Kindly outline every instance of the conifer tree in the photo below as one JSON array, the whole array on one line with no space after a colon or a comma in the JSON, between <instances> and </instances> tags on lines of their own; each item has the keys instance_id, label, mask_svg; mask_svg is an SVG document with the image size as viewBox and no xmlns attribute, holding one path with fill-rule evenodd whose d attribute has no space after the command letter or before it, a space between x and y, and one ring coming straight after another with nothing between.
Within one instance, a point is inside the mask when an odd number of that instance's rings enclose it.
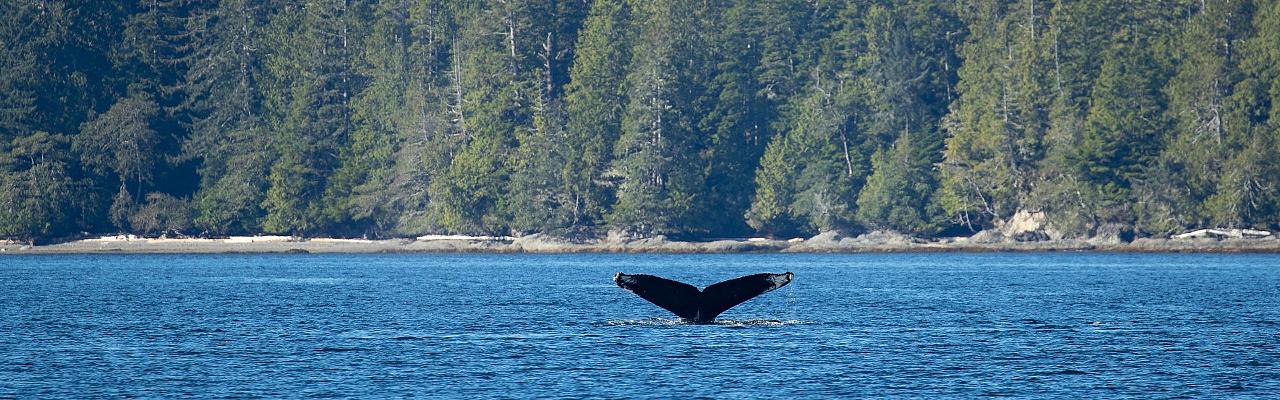
<instances>
[{"instance_id":1,"label":"conifer tree","mask_svg":"<svg viewBox=\"0 0 1280 400\"><path fill-rule=\"evenodd\" d=\"M965 62L959 69L958 97L945 121L948 132L945 161L943 165L940 203L955 221L970 227L980 227L1010 216L1021 207L1022 198L1034 180L1033 171L1044 154L1043 143L1048 123L1044 114L1050 97L1042 81L1046 74L1042 45L1046 37L1044 20L1049 11L1048 2L1030 0L1025 2L975 1L968 19L968 37L960 47Z\"/></svg>"},{"instance_id":2,"label":"conifer tree","mask_svg":"<svg viewBox=\"0 0 1280 400\"><path fill-rule=\"evenodd\" d=\"M690 225L700 179L696 170L688 167L696 162L697 142L694 117L690 112L692 108L692 83L688 76L683 74L694 60L690 41L695 38L692 5L677 1L655 1L633 8L638 34L627 76L628 100L622 123L622 133L614 148L615 156L610 172L620 178L616 202L608 219L613 228L641 235L681 233Z\"/></svg>"},{"instance_id":3,"label":"conifer tree","mask_svg":"<svg viewBox=\"0 0 1280 400\"><path fill-rule=\"evenodd\" d=\"M1233 150L1222 169L1224 176L1218 183L1215 195L1206 201L1206 210L1211 223L1268 229L1280 228L1280 106L1280 60L1280 1L1257 1L1255 7L1249 37L1235 47L1241 79L1233 88L1233 93L1226 101L1228 112L1225 119L1231 133L1227 138Z\"/></svg>"},{"instance_id":4,"label":"conifer tree","mask_svg":"<svg viewBox=\"0 0 1280 400\"><path fill-rule=\"evenodd\" d=\"M93 118L82 126L80 134L74 138L74 148L80 154L83 165L94 170L100 175L113 175L119 180L119 190L111 206L112 223L124 232L128 230L127 220L133 211L133 205L141 196L145 185L150 183L155 173L154 168L160 160L155 151L161 136L150 126L160 112L154 99L148 93L137 93L116 103L106 112Z\"/></svg>"},{"instance_id":5,"label":"conifer tree","mask_svg":"<svg viewBox=\"0 0 1280 400\"><path fill-rule=\"evenodd\" d=\"M755 177L757 187L751 208L747 214L748 222L754 229L772 235L811 234L820 231L855 227L856 197L864 182L866 174L864 157L857 147L863 140L848 112L849 107L839 102L830 86L818 86L792 110L800 114L788 117L792 129L775 136L766 149Z\"/></svg>"},{"instance_id":6,"label":"conifer tree","mask_svg":"<svg viewBox=\"0 0 1280 400\"><path fill-rule=\"evenodd\" d=\"M1122 40L1106 52L1099 77L1091 93L1091 106L1080 143L1071 159L1077 173L1088 184L1089 192L1084 199L1093 211L1088 222L1093 227L1109 223L1133 224L1135 216L1131 202L1132 188L1159 153L1160 134L1168 127L1163 118L1163 98L1159 90L1162 71L1153 58L1153 54L1140 42Z\"/></svg>"},{"instance_id":7,"label":"conifer tree","mask_svg":"<svg viewBox=\"0 0 1280 400\"><path fill-rule=\"evenodd\" d=\"M939 225L935 220L938 211L933 209L935 205L929 202L934 186L930 171L936 149L916 142L916 137L909 131L902 134L889 149L878 151L871 158L872 171L857 199L858 218L867 226L874 229L889 229L900 232L925 236L931 235L939 231Z\"/></svg>"},{"instance_id":8,"label":"conifer tree","mask_svg":"<svg viewBox=\"0 0 1280 400\"><path fill-rule=\"evenodd\" d=\"M1226 1L1208 5L1188 21L1180 34L1179 46L1175 48L1178 66L1164 88L1169 97L1169 116L1173 122L1174 133L1162 158L1171 168L1172 179L1154 181L1156 191L1178 193L1162 197L1174 202L1162 218L1169 221L1163 224L1152 224L1151 228L1167 232L1180 229L1192 222L1225 226L1239 226L1244 222L1237 201L1241 198L1232 193L1234 184L1220 185L1220 178L1235 175L1226 169L1227 158L1239 152L1248 123L1244 121L1228 121L1228 100L1241 77L1238 68L1240 48L1249 34L1251 19L1250 5L1243 1ZM1218 207L1203 209L1211 198ZM1214 193L1226 188L1228 193Z\"/></svg>"},{"instance_id":9,"label":"conifer tree","mask_svg":"<svg viewBox=\"0 0 1280 400\"><path fill-rule=\"evenodd\" d=\"M758 231L773 235L798 235L836 229L856 228L856 197L866 179L867 147L876 145L866 134L864 124L867 116L866 93L855 81L861 73L857 58L868 51L863 21L868 5L858 2L820 5L817 9L830 9L833 25L816 29L821 40L820 55L807 73L807 87L779 107L779 119L771 126L777 130L765 150L755 177L755 190L751 206L746 215L748 224ZM772 57L766 52L764 64L769 65Z\"/></svg>"},{"instance_id":10,"label":"conifer tree","mask_svg":"<svg viewBox=\"0 0 1280 400\"><path fill-rule=\"evenodd\" d=\"M272 166L268 180L270 185L262 205L266 213L263 228L268 232L304 235L315 229L328 227L332 223L323 212L324 199L321 195L328 184L327 180L338 165L338 150L348 143L353 126L351 99L362 83L355 74L353 61L359 35L353 22L359 13L349 0L312 0L299 7L287 7L272 20L274 33L279 37L278 46L289 47L270 60L270 71L279 86L274 88L273 101L269 104L276 119L272 127L275 150L279 157Z\"/></svg>"},{"instance_id":11,"label":"conifer tree","mask_svg":"<svg viewBox=\"0 0 1280 400\"><path fill-rule=\"evenodd\" d=\"M213 8L199 10L189 19L185 30L191 49L185 56L186 72L181 85L184 93L183 113L189 121L190 136L182 147L184 156L199 162L200 186L193 196L196 227L213 234L261 233L262 204L265 197L268 173L272 160L263 109L265 78L263 68L269 41L265 39L267 18L276 12L271 3L246 0L222 0Z\"/></svg>"},{"instance_id":12,"label":"conifer tree","mask_svg":"<svg viewBox=\"0 0 1280 400\"><path fill-rule=\"evenodd\" d=\"M519 145L509 163L513 172L507 196L499 203L512 230L520 232L554 232L580 229L588 224L582 219L579 187L572 178L579 173L566 170L577 153L566 129L567 123L564 94L565 78L569 72L563 62L564 56L576 38L576 28L581 18L573 7L564 8L556 0L529 3L529 12L533 20L556 21L552 23L533 24L525 35L543 39L531 46L537 51L523 57L534 62L528 63L525 79L530 82L533 98L528 107L531 114L530 128L518 136Z\"/></svg>"},{"instance_id":13,"label":"conifer tree","mask_svg":"<svg viewBox=\"0 0 1280 400\"><path fill-rule=\"evenodd\" d=\"M0 6L0 70L0 143L7 143L20 135L28 135L36 125L39 116L36 105L40 81L37 53L39 47L48 43L40 29L41 23L36 23L40 18L40 11L28 3L18 2L6 2Z\"/></svg>"},{"instance_id":14,"label":"conifer tree","mask_svg":"<svg viewBox=\"0 0 1280 400\"><path fill-rule=\"evenodd\" d=\"M474 233L501 233L507 229L500 204L509 189L512 151L518 144L518 134L523 134L532 128L529 109L536 87L528 78L529 70L525 56L530 15L521 3L500 1L487 1L460 5L455 19L459 22L457 39L451 46L451 110L457 134L461 135L458 149L452 156L448 169L440 179L433 180L429 191L436 214L445 228L453 232Z\"/></svg>"},{"instance_id":15,"label":"conifer tree","mask_svg":"<svg viewBox=\"0 0 1280 400\"><path fill-rule=\"evenodd\" d=\"M703 214L699 219L705 230L716 236L739 236L749 230L743 217L750 206L750 200L754 187L751 181L740 177L749 176L759 167L759 160L769 139L768 127L777 112L766 100L763 86L756 79L756 72L762 62L764 47L763 29L771 24L762 24L759 6L753 2L736 3L724 13L722 25L712 44L715 76L708 85L710 108L701 118L700 129L705 132L708 140L702 156L705 167L705 193L701 198Z\"/></svg>"},{"instance_id":16,"label":"conifer tree","mask_svg":"<svg viewBox=\"0 0 1280 400\"><path fill-rule=\"evenodd\" d=\"M373 20L370 28L362 40L362 49L354 50L352 74L368 82L367 86L354 94L351 107L352 129L348 146L339 147L338 166L330 177L324 194L326 219L335 222L335 230L345 234L369 237L383 237L393 229L395 221L391 185L396 152L400 142L399 132L408 120L405 95L410 84L408 52L411 39L409 25L409 11L407 1L385 0L374 4L364 13L357 15L357 20Z\"/></svg>"},{"instance_id":17,"label":"conifer tree","mask_svg":"<svg viewBox=\"0 0 1280 400\"><path fill-rule=\"evenodd\" d=\"M95 202L92 192L86 190L89 182L74 177L72 154L68 138L63 135L36 132L29 135L18 137L0 147L0 228L0 237L20 239L30 243L71 233L79 224L78 218Z\"/></svg>"},{"instance_id":18,"label":"conifer tree","mask_svg":"<svg viewBox=\"0 0 1280 400\"><path fill-rule=\"evenodd\" d=\"M150 233L192 228L209 235L261 233L382 237L446 233L597 235L610 231L695 238L754 235L806 235L825 230L889 229L927 236L961 226L976 230L998 227L1020 211L1043 212L1051 236L1113 235L1118 229L1152 237L1203 226L1280 229L1280 117L1276 117L1280 7L1275 0L963 0L788 0L730 1L528 0L84 1L46 0L0 3L0 208L0 236L36 241L80 231Z\"/></svg>"},{"instance_id":19,"label":"conifer tree","mask_svg":"<svg viewBox=\"0 0 1280 400\"><path fill-rule=\"evenodd\" d=\"M570 153L563 170L570 199L568 206L572 225L602 225L604 216L613 203L613 188L606 181L605 172L612 159L612 147L620 134L623 110L627 102L624 82L631 49L630 8L626 0L596 0L592 4L590 13L579 36L569 83L565 86L566 138Z\"/></svg>"},{"instance_id":20,"label":"conifer tree","mask_svg":"<svg viewBox=\"0 0 1280 400\"><path fill-rule=\"evenodd\" d=\"M442 231L443 227L429 192L432 182L444 175L463 137L457 124L451 122L452 115L449 100L459 93L450 87L450 35L454 28L450 9L446 1L416 1L409 5L406 28L409 38L408 47L404 53L406 73L404 87L405 119L399 127L397 148L390 186L390 201L397 214L395 229L397 234L415 235Z\"/></svg>"},{"instance_id":21,"label":"conifer tree","mask_svg":"<svg viewBox=\"0 0 1280 400\"><path fill-rule=\"evenodd\" d=\"M523 138L516 152L510 190L506 201L512 230L519 232L547 232L558 233L574 226L574 212L575 201L562 168L570 162L570 149L566 146L565 117L562 104L556 99L546 99L545 93L535 100L533 130L530 134Z\"/></svg>"},{"instance_id":22,"label":"conifer tree","mask_svg":"<svg viewBox=\"0 0 1280 400\"><path fill-rule=\"evenodd\" d=\"M942 101L936 99L951 90L952 78L945 67L953 58L945 37L936 33L956 28L945 9L937 9L908 3L896 9L872 7L867 15L865 32L868 49L858 60L859 69L864 72L859 83L869 107L867 134L874 140L894 137L890 150L877 150L878 156L872 156L872 173L859 194L858 214L863 223L870 226L927 235L939 230L933 203L937 179L934 165L941 161L942 138L936 123L943 113ZM926 28L914 31L905 28L908 22ZM913 32L929 32L918 36Z\"/></svg>"}]
</instances>

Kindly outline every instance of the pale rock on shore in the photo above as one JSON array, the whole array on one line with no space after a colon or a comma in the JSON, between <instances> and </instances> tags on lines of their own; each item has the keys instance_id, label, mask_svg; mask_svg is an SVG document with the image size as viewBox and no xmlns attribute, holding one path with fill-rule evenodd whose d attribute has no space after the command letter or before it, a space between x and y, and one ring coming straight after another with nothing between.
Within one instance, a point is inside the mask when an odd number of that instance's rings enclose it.
<instances>
[{"instance_id":1,"label":"pale rock on shore","mask_svg":"<svg viewBox=\"0 0 1280 400\"><path fill-rule=\"evenodd\" d=\"M766 238L732 239L693 242L671 240L663 236L641 238L613 235L600 238L583 238L571 239L542 234L532 234L519 237L489 236L437 235L414 238L377 240L329 238L302 238L286 236L245 236L216 239L182 238L141 238L134 236L108 236L48 245L31 246L11 241L0 243L0 254L150 253L446 253L469 252L504 253L559 253L582 252L613 253L648 253L845 252L1047 251L1182 252L1251 252L1280 253L1280 241L1274 235L1263 238L1204 238L1182 239L1141 238L1128 242L1112 237L1085 239L1048 239L1046 235L1030 235L1024 232L1012 237L993 231L984 231L969 237L953 237L923 239L889 231L875 231L854 236L830 230L807 239L770 239Z\"/></svg>"}]
</instances>

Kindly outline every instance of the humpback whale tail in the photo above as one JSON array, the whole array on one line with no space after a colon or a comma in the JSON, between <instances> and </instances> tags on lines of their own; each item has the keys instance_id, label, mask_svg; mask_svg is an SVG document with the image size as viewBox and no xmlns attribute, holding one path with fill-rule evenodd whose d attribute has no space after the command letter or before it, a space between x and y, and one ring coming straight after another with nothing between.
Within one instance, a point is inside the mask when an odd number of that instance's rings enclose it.
<instances>
[{"instance_id":1,"label":"humpback whale tail","mask_svg":"<svg viewBox=\"0 0 1280 400\"><path fill-rule=\"evenodd\" d=\"M718 315L731 308L755 297L789 284L794 276L790 271L780 274L763 273L745 276L713 284L700 291L694 286L680 282L651 275L636 274L631 275L618 272L613 279L618 286L631 292L650 302L694 323L708 323L714 320Z\"/></svg>"}]
</instances>

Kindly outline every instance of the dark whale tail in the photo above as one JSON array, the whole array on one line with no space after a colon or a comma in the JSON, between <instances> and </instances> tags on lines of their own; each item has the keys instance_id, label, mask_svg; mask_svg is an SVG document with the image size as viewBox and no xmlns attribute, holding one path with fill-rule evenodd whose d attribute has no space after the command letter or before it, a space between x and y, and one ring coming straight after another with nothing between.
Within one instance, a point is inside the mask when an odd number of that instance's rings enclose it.
<instances>
[{"instance_id":1,"label":"dark whale tail","mask_svg":"<svg viewBox=\"0 0 1280 400\"><path fill-rule=\"evenodd\" d=\"M780 274L763 273L745 276L713 284L700 291L692 285L655 276L641 274L631 275L618 272L614 277L614 282L620 287L632 292L644 299L675 314L680 317L696 323L708 323L714 320L718 315L731 308L755 297L789 284L794 276L791 272Z\"/></svg>"}]
</instances>

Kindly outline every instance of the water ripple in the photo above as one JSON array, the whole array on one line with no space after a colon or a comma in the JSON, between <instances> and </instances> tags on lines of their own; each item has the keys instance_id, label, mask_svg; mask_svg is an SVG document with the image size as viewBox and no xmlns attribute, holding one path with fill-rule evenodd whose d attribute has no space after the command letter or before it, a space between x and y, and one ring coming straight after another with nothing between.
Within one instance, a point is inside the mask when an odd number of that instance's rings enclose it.
<instances>
[{"instance_id":1,"label":"water ripple","mask_svg":"<svg viewBox=\"0 0 1280 400\"><path fill-rule=\"evenodd\" d=\"M67 256L0 258L0 398L167 397L621 397L684 398L829 397L1186 397L1273 398L1280 390L1280 259L1265 255L950 254L867 254L863 255L381 255ZM689 324L610 284L616 271L658 274L702 285L744 274L765 271L795 271L796 283L728 311L715 324Z\"/></svg>"}]
</instances>

